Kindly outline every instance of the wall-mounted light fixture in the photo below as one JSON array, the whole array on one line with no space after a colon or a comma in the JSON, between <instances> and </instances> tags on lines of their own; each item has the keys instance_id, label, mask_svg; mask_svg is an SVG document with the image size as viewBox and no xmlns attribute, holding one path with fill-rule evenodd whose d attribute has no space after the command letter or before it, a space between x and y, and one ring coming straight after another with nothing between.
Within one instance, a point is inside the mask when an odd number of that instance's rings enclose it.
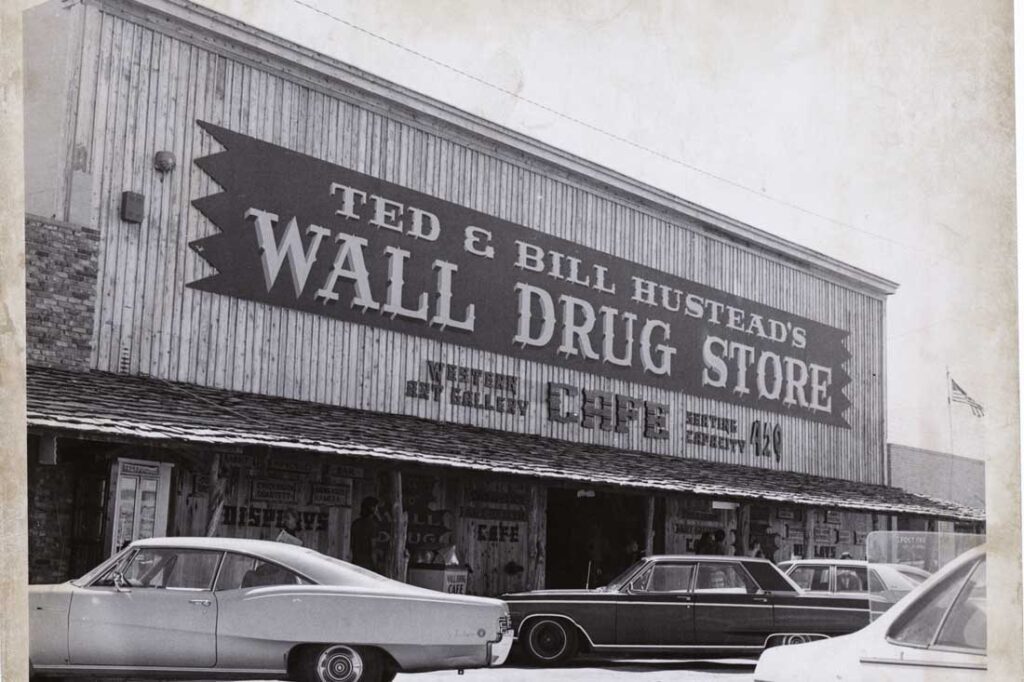
<instances>
[{"instance_id":1,"label":"wall-mounted light fixture","mask_svg":"<svg viewBox=\"0 0 1024 682\"><path fill-rule=\"evenodd\" d=\"M173 152L162 150L155 154L153 163L156 170L161 173L167 173L173 171L176 166L176 158Z\"/></svg>"}]
</instances>

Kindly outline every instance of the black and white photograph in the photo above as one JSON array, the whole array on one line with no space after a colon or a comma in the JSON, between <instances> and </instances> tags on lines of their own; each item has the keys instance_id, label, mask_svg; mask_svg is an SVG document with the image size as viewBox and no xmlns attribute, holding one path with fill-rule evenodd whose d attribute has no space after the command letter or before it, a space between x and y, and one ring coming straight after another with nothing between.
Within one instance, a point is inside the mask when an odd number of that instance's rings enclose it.
<instances>
[{"instance_id":1,"label":"black and white photograph","mask_svg":"<svg viewBox=\"0 0 1024 682\"><path fill-rule=\"evenodd\" d=\"M18 0L0 10L3 224L0 234L0 432L0 680L293 680L297 682L885 681L1023 679L1014 4L1011 0L904 2L637 0L437 0Z\"/></svg>"}]
</instances>

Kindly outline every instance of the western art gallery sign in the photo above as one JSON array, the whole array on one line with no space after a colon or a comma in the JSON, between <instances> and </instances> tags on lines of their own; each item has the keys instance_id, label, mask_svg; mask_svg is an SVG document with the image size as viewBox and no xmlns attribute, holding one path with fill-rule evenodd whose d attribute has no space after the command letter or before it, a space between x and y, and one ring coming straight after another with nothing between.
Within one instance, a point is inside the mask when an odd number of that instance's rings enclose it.
<instances>
[{"instance_id":1,"label":"western art gallery sign","mask_svg":"<svg viewBox=\"0 0 1024 682\"><path fill-rule=\"evenodd\" d=\"M220 231L190 244L217 272L188 285L194 288L647 385L848 428L843 415L849 404L841 389L851 380L842 366L850 356L843 343L847 332L721 291L200 121L199 125L227 149L195 161L224 191L195 200L194 204Z\"/></svg>"}]
</instances>

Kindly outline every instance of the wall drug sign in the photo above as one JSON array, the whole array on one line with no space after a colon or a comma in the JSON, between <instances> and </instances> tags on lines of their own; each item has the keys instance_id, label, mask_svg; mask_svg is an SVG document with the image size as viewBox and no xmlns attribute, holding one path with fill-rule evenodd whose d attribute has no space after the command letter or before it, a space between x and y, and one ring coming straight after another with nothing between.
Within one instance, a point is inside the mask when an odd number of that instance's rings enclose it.
<instances>
[{"instance_id":1,"label":"wall drug sign","mask_svg":"<svg viewBox=\"0 0 1024 682\"><path fill-rule=\"evenodd\" d=\"M187 285L192 288L293 309L566 368L848 428L844 414L850 405L842 390L851 381L843 366L850 355L843 344L848 332L675 276L201 121L199 125L226 149L195 161L224 190L192 202L220 231L189 244L216 272Z\"/></svg>"}]
</instances>

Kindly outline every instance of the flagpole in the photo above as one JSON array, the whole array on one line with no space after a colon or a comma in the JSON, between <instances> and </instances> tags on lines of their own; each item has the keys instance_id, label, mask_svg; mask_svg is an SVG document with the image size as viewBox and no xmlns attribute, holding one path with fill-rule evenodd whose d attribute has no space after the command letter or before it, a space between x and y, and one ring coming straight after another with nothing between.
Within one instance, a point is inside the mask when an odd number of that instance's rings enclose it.
<instances>
[{"instance_id":1,"label":"flagpole","mask_svg":"<svg viewBox=\"0 0 1024 682\"><path fill-rule=\"evenodd\" d=\"M953 434L952 406L951 393L951 379L948 365L946 371L947 406L949 430L950 450L951 455L955 453Z\"/></svg>"}]
</instances>

